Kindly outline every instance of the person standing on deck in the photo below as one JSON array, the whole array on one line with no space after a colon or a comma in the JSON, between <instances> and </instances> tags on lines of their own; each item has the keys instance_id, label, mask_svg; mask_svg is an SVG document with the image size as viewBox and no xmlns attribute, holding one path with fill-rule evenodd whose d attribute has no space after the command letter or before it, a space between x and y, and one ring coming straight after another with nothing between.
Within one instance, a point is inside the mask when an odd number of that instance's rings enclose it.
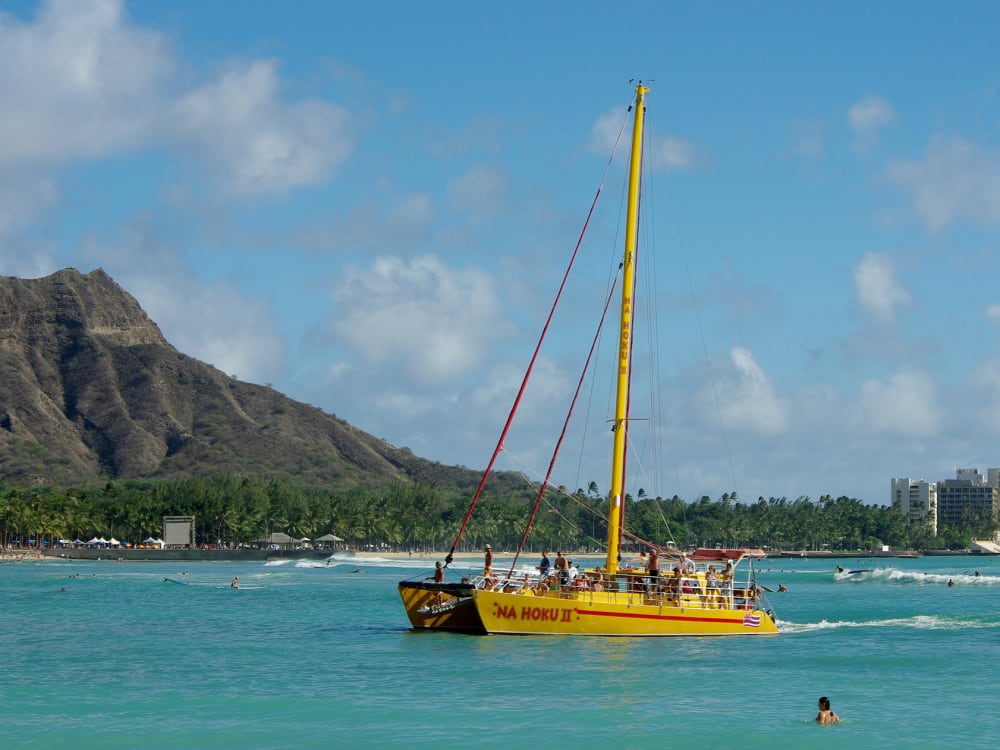
<instances>
[{"instance_id":1,"label":"person standing on deck","mask_svg":"<svg viewBox=\"0 0 1000 750\"><path fill-rule=\"evenodd\" d=\"M551 566L547 550L543 550L541 561L538 567L541 578L545 579L548 577Z\"/></svg>"},{"instance_id":2,"label":"person standing on deck","mask_svg":"<svg viewBox=\"0 0 1000 750\"><path fill-rule=\"evenodd\" d=\"M490 544L486 544L484 550L485 554L484 567L484 576L489 576L492 572L492 566L493 552Z\"/></svg>"},{"instance_id":3,"label":"person standing on deck","mask_svg":"<svg viewBox=\"0 0 1000 750\"><path fill-rule=\"evenodd\" d=\"M646 570L648 577L648 590L652 593L659 590L659 585L660 567L657 549L652 549L646 563Z\"/></svg>"},{"instance_id":4,"label":"person standing on deck","mask_svg":"<svg viewBox=\"0 0 1000 750\"><path fill-rule=\"evenodd\" d=\"M558 582L561 587L569 586L568 576L569 574L569 564L563 552L559 550L555 563L555 567L558 577Z\"/></svg>"},{"instance_id":5,"label":"person standing on deck","mask_svg":"<svg viewBox=\"0 0 1000 750\"><path fill-rule=\"evenodd\" d=\"M443 582L444 578L444 570L440 561L437 560L433 579L435 583L439 583Z\"/></svg>"}]
</instances>

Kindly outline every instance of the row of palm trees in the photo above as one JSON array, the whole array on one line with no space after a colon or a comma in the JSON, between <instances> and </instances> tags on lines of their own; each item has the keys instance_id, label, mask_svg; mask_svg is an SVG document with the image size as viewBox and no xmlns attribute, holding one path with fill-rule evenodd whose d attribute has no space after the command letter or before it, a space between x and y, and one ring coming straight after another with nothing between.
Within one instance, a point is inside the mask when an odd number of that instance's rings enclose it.
<instances>
[{"instance_id":1,"label":"row of palm trees","mask_svg":"<svg viewBox=\"0 0 1000 750\"><path fill-rule=\"evenodd\" d=\"M0 546L33 539L37 543L104 536L134 542L161 535L163 516L188 515L196 517L196 542L234 544L252 542L278 530L299 538L334 533L358 548L374 547L407 550L451 549L467 510L468 492L434 486L397 483L387 486L356 486L331 490L252 476L226 475L196 478L121 482L64 489L0 487ZM690 503L678 498L651 498L641 490L626 502L626 526L636 544L673 542L680 546L744 546L797 549L863 550L885 543L895 548L965 548L973 537L993 535L994 519L971 519L964 526L941 529L935 537L926 524L912 523L890 507L867 505L854 498L762 498L748 504L727 493L716 501L704 496ZM586 491L553 491L546 499L528 537L529 549L597 550L604 547L606 502L592 481ZM488 541L497 549L516 549L524 531L531 493L502 497L483 497L463 534L459 550L479 549Z\"/></svg>"}]
</instances>

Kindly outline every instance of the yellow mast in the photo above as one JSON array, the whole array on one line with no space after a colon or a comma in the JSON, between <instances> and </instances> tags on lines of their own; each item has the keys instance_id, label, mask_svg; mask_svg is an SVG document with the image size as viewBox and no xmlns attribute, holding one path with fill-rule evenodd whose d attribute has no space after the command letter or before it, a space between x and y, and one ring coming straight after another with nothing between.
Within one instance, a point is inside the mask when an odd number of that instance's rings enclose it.
<instances>
[{"instance_id":1,"label":"yellow mast","mask_svg":"<svg viewBox=\"0 0 1000 750\"><path fill-rule=\"evenodd\" d=\"M614 427L613 456L608 519L608 542L606 562L606 569L609 575L617 573L621 530L620 526L621 508L625 496L624 475L624 461L626 442L629 378L632 342L633 312L634 265L638 224L638 206L641 166L643 125L645 108L644 98L649 89L639 84L636 88L630 164L622 284L619 349Z\"/></svg>"}]
</instances>

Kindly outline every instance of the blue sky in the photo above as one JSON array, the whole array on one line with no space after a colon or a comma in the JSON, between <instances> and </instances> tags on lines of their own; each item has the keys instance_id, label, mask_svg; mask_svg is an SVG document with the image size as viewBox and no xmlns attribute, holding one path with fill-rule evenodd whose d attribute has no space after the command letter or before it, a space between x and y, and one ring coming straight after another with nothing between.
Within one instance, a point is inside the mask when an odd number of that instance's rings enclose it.
<instances>
[{"instance_id":1,"label":"blue sky","mask_svg":"<svg viewBox=\"0 0 1000 750\"><path fill-rule=\"evenodd\" d=\"M742 498L844 495L887 504L891 477L949 479L956 469L1000 466L1000 293L994 280L1000 270L1000 66L994 50L1000 10L989 2L773 3L386 3L64 0L0 3L0 274L34 279L64 267L103 268L138 299L175 347L242 379L272 386L428 459L481 469L489 457L559 277L608 158L607 129L620 121L632 95L629 78L653 79L648 120L659 160L655 232L663 279L662 383L673 428L663 427L661 485L646 491L691 498L736 490ZM542 472L580 362L568 339L545 355L506 467ZM580 457L559 465L557 483L605 488L604 445L592 437ZM615 223L599 217L581 275L595 289L603 279ZM582 332L590 300L582 292L567 303ZM615 217L618 186L612 173L608 216Z\"/></svg>"}]
</instances>

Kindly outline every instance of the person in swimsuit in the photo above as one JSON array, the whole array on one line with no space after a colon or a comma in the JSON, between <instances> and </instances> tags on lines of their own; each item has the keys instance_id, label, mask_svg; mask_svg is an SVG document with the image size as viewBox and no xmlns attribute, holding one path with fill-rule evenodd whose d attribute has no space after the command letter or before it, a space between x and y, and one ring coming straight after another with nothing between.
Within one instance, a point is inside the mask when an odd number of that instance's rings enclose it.
<instances>
[{"instance_id":1,"label":"person in swimsuit","mask_svg":"<svg viewBox=\"0 0 1000 750\"><path fill-rule=\"evenodd\" d=\"M836 713L831 710L829 697L824 696L819 698L818 706L819 708L819 712L816 718L816 722L822 724L830 724L838 722L840 718Z\"/></svg>"},{"instance_id":2,"label":"person in swimsuit","mask_svg":"<svg viewBox=\"0 0 1000 750\"><path fill-rule=\"evenodd\" d=\"M238 580L238 576L235 576L230 585L230 587L234 589L238 589L239 587Z\"/></svg>"}]
</instances>

